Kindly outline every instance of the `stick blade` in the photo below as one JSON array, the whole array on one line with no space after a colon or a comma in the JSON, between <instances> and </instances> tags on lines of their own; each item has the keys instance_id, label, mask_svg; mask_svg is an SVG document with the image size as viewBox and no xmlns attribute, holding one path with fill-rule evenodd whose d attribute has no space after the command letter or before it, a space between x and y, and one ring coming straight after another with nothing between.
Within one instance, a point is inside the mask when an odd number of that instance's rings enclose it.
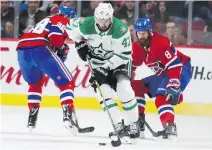
<instances>
[{"instance_id":1,"label":"stick blade","mask_svg":"<svg viewBox=\"0 0 212 150\"><path fill-rule=\"evenodd\" d=\"M95 128L91 126L92 127L79 128L78 127L78 132L81 133L87 133L92 132L96 129Z\"/></svg>"}]
</instances>

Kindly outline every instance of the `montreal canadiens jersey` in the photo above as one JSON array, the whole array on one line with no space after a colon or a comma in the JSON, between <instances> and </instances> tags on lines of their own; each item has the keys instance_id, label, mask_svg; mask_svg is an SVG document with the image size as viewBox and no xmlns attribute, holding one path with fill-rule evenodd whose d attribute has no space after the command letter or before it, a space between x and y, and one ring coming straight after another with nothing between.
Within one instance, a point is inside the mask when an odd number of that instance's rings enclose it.
<instances>
[{"instance_id":1,"label":"montreal canadiens jersey","mask_svg":"<svg viewBox=\"0 0 212 150\"><path fill-rule=\"evenodd\" d=\"M36 26L29 31L30 32L25 33L20 37L17 49L21 48L21 49L39 46L48 46L53 47L60 48L63 46L64 42L67 37L67 34L65 30L66 28L66 24L68 23L68 19L63 16L56 15L54 16L50 16L45 18L35 25Z\"/></svg>"},{"instance_id":2,"label":"montreal canadiens jersey","mask_svg":"<svg viewBox=\"0 0 212 150\"><path fill-rule=\"evenodd\" d=\"M140 47L138 41L137 41L132 44L133 48L133 55L132 53L133 61L133 66L136 67L140 66L143 63L145 63L156 75L167 74L169 78L175 78L179 79L182 67L183 64L190 59L189 57L176 50L172 44L169 40L169 39L163 36L158 34L157 32L153 32L153 34L149 48L145 49L145 48Z\"/></svg>"},{"instance_id":3,"label":"montreal canadiens jersey","mask_svg":"<svg viewBox=\"0 0 212 150\"><path fill-rule=\"evenodd\" d=\"M93 68L99 67L105 64L105 63L109 63L109 67L111 70L116 68L120 66L120 65L127 64L127 63L131 64L132 56L131 58L132 49L132 45L129 31L127 26L118 19L114 17L113 19L113 23L111 27L108 31L104 32L101 32L98 28L96 24L95 19L94 17L87 17L85 18L80 18L76 19L73 21L71 20L66 29L68 34L69 38L77 42L82 41L86 41L87 44L90 50L91 59L90 60L91 63Z\"/></svg>"}]
</instances>

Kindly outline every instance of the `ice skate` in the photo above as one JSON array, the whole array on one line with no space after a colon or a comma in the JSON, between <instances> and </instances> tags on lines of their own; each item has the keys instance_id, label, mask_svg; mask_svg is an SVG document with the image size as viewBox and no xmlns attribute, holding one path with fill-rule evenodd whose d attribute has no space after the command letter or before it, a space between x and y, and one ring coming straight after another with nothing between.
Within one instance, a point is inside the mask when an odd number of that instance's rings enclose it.
<instances>
[{"instance_id":1,"label":"ice skate","mask_svg":"<svg viewBox=\"0 0 212 150\"><path fill-rule=\"evenodd\" d=\"M130 138L135 139L135 138L139 138L140 134L140 128L139 121L137 121L129 125L129 130Z\"/></svg>"},{"instance_id":2,"label":"ice skate","mask_svg":"<svg viewBox=\"0 0 212 150\"><path fill-rule=\"evenodd\" d=\"M118 134L118 135L123 143L126 143L131 144L132 142L129 135L129 129L128 127L124 125L124 121L122 120L123 121L115 125L116 130ZM118 139L116 134L114 132L110 132L109 135L109 137L112 139L110 140L116 141Z\"/></svg>"},{"instance_id":3,"label":"ice skate","mask_svg":"<svg viewBox=\"0 0 212 150\"><path fill-rule=\"evenodd\" d=\"M68 130L74 135L76 135L78 131L77 125L76 122L75 115L70 108L69 104L64 104L62 105L63 113L63 120L64 124L67 129Z\"/></svg>"},{"instance_id":4,"label":"ice skate","mask_svg":"<svg viewBox=\"0 0 212 150\"><path fill-rule=\"evenodd\" d=\"M163 139L168 139L175 140L177 137L177 131L176 124L175 123L171 124L170 123L166 123L164 126L165 134L163 135Z\"/></svg>"},{"instance_id":5,"label":"ice skate","mask_svg":"<svg viewBox=\"0 0 212 150\"><path fill-rule=\"evenodd\" d=\"M38 112L39 112L39 107L31 107L29 113L28 121L27 126L29 129L31 134L32 130L36 127Z\"/></svg>"}]
</instances>

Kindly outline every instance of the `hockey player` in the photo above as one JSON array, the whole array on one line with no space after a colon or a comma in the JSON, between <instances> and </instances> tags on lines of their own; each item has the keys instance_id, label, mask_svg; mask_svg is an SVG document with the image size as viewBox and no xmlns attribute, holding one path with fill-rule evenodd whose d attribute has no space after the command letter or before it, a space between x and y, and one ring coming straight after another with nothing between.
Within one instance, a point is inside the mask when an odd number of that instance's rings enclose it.
<instances>
[{"instance_id":1,"label":"hockey player","mask_svg":"<svg viewBox=\"0 0 212 150\"><path fill-rule=\"evenodd\" d=\"M38 24L27 33L23 34L20 38L18 45L17 44L18 61L24 80L28 83L29 87L28 92L28 100L29 114L27 127L31 130L36 127L37 118L40 106L42 96L42 92L43 78L46 74L52 79L60 90L60 101L63 111L63 121L67 129L71 131L75 132L75 123L73 118L73 113L74 107L73 103L74 95L73 93L74 89L74 85L71 74L64 63L65 59L66 60L69 48L64 42L67 38L67 34L65 28L70 18L75 18L76 14L71 7L61 6L58 10L56 15L47 17L39 22Z\"/></svg>"},{"instance_id":2,"label":"hockey player","mask_svg":"<svg viewBox=\"0 0 212 150\"><path fill-rule=\"evenodd\" d=\"M178 104L182 102L183 98L182 92L184 91L190 80L191 72L191 65L189 57L176 50L170 41L165 37L155 32L152 32L152 24L148 18L141 18L136 21L135 28L136 35L137 41L133 43L133 55L132 53L133 61L133 67L135 68L139 66L144 63L156 74L151 76L147 77L142 80L136 80L132 81L132 86L135 92L135 93L139 107L139 113L141 118L146 119L144 114L146 102L144 96L145 90L150 98L156 97L155 102L161 122L165 130L164 138L172 138L177 136L177 131L175 121L175 116L173 106ZM140 130L144 131L144 124L141 123ZM141 135L145 135L142 133L141 131Z\"/></svg>"},{"instance_id":3,"label":"hockey player","mask_svg":"<svg viewBox=\"0 0 212 150\"><path fill-rule=\"evenodd\" d=\"M96 80L100 84L106 103L111 114L117 130L121 138L129 133L125 129L125 125L129 123L130 134L133 139L139 136L138 121L138 109L136 100L134 92L131 86L131 55L132 51L130 34L127 26L118 19L112 16L114 11L110 3L100 3L95 10L94 16L90 17L82 18L70 22L67 26L67 32L70 38L75 41L75 46L77 50L79 55L83 61L86 61L86 57L89 56L89 61L91 62L93 75L90 80L91 85ZM121 101L123 109L127 115L126 124L124 125L121 115L116 103L113 98L112 88L114 89ZM102 99L100 102L105 112L106 108L104 104Z\"/></svg>"}]
</instances>

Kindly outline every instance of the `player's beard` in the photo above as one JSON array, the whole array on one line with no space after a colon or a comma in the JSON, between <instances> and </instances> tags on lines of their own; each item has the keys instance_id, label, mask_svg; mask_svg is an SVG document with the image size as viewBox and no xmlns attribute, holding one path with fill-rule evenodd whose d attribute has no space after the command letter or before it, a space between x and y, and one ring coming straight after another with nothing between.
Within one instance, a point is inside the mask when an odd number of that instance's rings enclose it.
<instances>
[{"instance_id":1,"label":"player's beard","mask_svg":"<svg viewBox=\"0 0 212 150\"><path fill-rule=\"evenodd\" d=\"M101 26L98 24L96 24L98 28L101 32L105 32L110 29L110 28L112 25L112 23L111 23L106 27L107 26L103 27L99 27Z\"/></svg>"},{"instance_id":2,"label":"player's beard","mask_svg":"<svg viewBox=\"0 0 212 150\"><path fill-rule=\"evenodd\" d=\"M148 45L149 41L149 36L147 39L143 38L139 39L139 45L142 47L146 47Z\"/></svg>"},{"instance_id":3,"label":"player's beard","mask_svg":"<svg viewBox=\"0 0 212 150\"><path fill-rule=\"evenodd\" d=\"M137 37L139 45L144 48L145 47L149 47L149 46L151 39L151 35L150 32L147 38L142 38L140 39ZM137 36L137 35L136 34L136 36Z\"/></svg>"}]
</instances>

